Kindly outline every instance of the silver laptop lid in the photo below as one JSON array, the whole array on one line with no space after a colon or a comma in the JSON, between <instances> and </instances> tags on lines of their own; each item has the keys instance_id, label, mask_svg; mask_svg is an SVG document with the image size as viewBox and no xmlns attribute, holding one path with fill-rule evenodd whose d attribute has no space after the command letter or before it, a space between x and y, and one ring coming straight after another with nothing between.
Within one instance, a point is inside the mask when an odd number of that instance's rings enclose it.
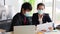
<instances>
[{"instance_id":1,"label":"silver laptop lid","mask_svg":"<svg viewBox=\"0 0 60 34\"><path fill-rule=\"evenodd\" d=\"M14 26L14 34L35 34L35 26L33 25L28 25L24 26Z\"/></svg>"}]
</instances>

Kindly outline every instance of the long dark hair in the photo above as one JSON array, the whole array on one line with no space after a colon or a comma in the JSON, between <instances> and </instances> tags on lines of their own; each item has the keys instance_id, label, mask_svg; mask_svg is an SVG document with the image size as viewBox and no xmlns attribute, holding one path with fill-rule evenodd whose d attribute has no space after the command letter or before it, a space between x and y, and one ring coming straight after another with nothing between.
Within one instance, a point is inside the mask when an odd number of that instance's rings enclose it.
<instances>
[{"instance_id":1,"label":"long dark hair","mask_svg":"<svg viewBox=\"0 0 60 34\"><path fill-rule=\"evenodd\" d=\"M21 14L22 12L22 8L25 10L30 9L28 10L32 10L32 7L30 3L26 2L24 4L23 2L21 9Z\"/></svg>"}]
</instances>

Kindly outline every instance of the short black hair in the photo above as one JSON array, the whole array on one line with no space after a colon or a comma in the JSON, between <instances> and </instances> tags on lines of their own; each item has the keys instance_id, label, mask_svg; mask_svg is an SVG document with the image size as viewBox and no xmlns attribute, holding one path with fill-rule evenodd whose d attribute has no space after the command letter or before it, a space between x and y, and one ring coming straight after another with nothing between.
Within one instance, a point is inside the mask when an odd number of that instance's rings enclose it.
<instances>
[{"instance_id":1,"label":"short black hair","mask_svg":"<svg viewBox=\"0 0 60 34\"><path fill-rule=\"evenodd\" d=\"M37 5L37 9L40 5L45 7L44 3L40 3Z\"/></svg>"},{"instance_id":2,"label":"short black hair","mask_svg":"<svg viewBox=\"0 0 60 34\"><path fill-rule=\"evenodd\" d=\"M26 2L22 4L21 11L23 7L24 11L25 10L27 9L32 10L32 7L30 3L28 2Z\"/></svg>"}]
</instances>

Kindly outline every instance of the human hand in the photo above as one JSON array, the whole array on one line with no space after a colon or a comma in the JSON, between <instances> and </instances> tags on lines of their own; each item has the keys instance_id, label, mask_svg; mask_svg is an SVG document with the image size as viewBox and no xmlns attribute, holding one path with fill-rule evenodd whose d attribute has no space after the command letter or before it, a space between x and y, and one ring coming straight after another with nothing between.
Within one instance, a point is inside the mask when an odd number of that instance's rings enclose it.
<instances>
[{"instance_id":1,"label":"human hand","mask_svg":"<svg viewBox=\"0 0 60 34\"><path fill-rule=\"evenodd\" d=\"M47 28L51 31L53 31L53 27L51 27Z\"/></svg>"},{"instance_id":2,"label":"human hand","mask_svg":"<svg viewBox=\"0 0 60 34\"><path fill-rule=\"evenodd\" d=\"M47 31L44 29L40 31L45 32Z\"/></svg>"}]
</instances>

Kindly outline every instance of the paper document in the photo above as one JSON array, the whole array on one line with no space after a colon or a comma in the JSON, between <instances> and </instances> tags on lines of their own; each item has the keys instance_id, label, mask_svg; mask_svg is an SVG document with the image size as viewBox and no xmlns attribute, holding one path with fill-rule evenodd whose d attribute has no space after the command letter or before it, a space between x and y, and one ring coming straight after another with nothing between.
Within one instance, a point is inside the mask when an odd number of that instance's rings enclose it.
<instances>
[{"instance_id":1,"label":"paper document","mask_svg":"<svg viewBox=\"0 0 60 34\"><path fill-rule=\"evenodd\" d=\"M53 23L44 23L46 24L41 24L37 25L37 31L40 31L44 29L47 31L49 31L48 27L49 29L49 27L53 27Z\"/></svg>"}]
</instances>

